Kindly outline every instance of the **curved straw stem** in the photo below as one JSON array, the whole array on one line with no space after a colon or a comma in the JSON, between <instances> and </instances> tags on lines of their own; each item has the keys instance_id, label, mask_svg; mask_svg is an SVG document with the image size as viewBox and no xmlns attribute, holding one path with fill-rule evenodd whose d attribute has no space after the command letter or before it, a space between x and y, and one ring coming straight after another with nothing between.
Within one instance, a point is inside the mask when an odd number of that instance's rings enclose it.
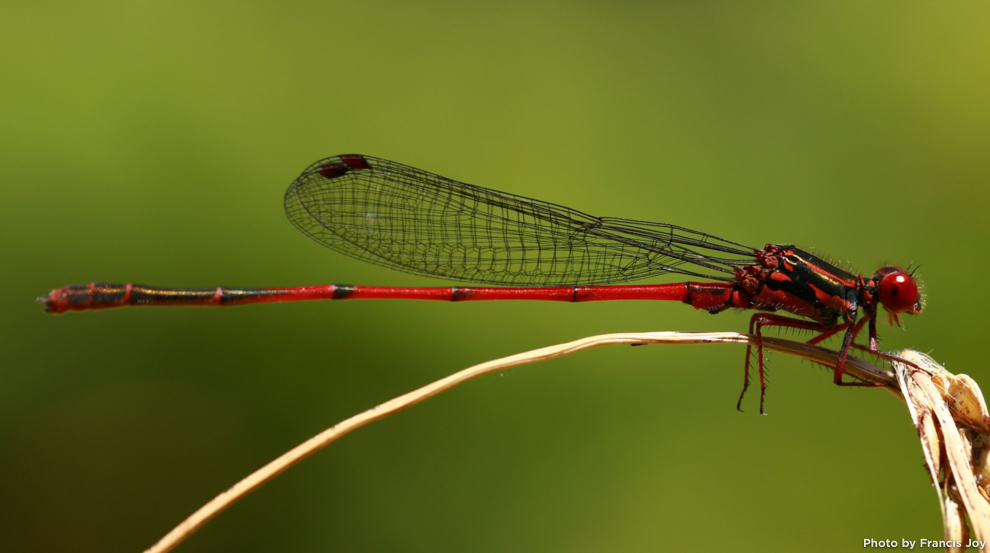
<instances>
[{"instance_id":1,"label":"curved straw stem","mask_svg":"<svg viewBox=\"0 0 990 553\"><path fill-rule=\"evenodd\" d=\"M516 366L542 361L596 347L612 345L681 344L709 344L714 343L755 344L754 336L735 333L650 332L646 333L621 333L592 336L566 343L546 347L478 364L388 401L330 427L295 447L251 474L201 507L145 552L150 553L163 553L171 550L220 512L287 469L334 441L356 429L413 405L474 378ZM839 361L837 352L806 344L777 338L763 337L764 348L804 358L831 367ZM893 375L857 358L849 357L844 371L859 379L879 383L900 398L896 380Z\"/></svg>"}]
</instances>

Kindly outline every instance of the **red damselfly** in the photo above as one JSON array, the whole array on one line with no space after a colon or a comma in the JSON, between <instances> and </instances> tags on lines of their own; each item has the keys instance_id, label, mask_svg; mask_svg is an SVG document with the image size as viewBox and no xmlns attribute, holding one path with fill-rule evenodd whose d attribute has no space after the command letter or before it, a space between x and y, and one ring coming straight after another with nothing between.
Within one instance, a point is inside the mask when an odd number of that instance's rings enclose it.
<instances>
[{"instance_id":1,"label":"red damselfly","mask_svg":"<svg viewBox=\"0 0 990 553\"><path fill-rule=\"evenodd\" d=\"M503 287L393 287L334 285L257 289L235 288L172 289L131 284L94 283L64 286L39 299L52 313L136 305L190 305L221 306L302 300L388 298L458 301L515 299L577 302L607 300L672 300L714 313L733 308L758 310L750 319L749 332L755 333L761 392L760 413L763 408L766 387L762 335L765 326L789 327L817 332L809 343L816 344L844 330L839 361L834 370L834 383L841 386L871 386L875 383L843 380L843 368L851 346L890 360L896 358L879 350L875 324L879 306L884 306L893 324L900 313L918 314L924 305L914 276L895 266L882 266L868 278L847 272L795 246L769 244L759 249L674 225L608 217L594 217L566 207L459 182L411 167L371 156L352 154L327 158L311 165L289 186L284 203L288 218L300 231L326 247L355 258L405 272ZM653 285L616 285L668 273L674 273L711 280ZM743 387L737 409L749 385L751 350L748 346ZM868 325L868 345L854 342L864 325ZM776 311L788 312L801 318L778 315Z\"/></svg>"}]
</instances>

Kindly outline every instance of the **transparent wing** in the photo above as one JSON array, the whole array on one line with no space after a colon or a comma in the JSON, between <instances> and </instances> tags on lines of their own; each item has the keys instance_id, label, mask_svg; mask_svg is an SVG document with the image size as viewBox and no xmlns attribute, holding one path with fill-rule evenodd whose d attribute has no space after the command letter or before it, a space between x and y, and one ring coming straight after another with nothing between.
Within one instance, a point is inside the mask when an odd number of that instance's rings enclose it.
<instances>
[{"instance_id":1,"label":"transparent wing","mask_svg":"<svg viewBox=\"0 0 990 553\"><path fill-rule=\"evenodd\" d=\"M328 158L311 165L291 185L284 196L287 217L300 231L326 247L361 260L410 273L480 283L515 286L584 285L629 282L671 272L698 277L731 280L734 268L753 263L754 248L672 225L590 215L558 205L467 184L387 160L355 154Z\"/></svg>"}]
</instances>

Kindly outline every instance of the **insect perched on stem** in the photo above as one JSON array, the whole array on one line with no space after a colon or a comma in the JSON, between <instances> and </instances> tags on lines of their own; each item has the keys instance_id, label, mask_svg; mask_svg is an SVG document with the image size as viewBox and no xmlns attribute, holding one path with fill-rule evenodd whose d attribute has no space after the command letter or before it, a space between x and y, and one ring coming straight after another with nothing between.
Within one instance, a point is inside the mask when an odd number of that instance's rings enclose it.
<instances>
[{"instance_id":1,"label":"insect perched on stem","mask_svg":"<svg viewBox=\"0 0 990 553\"><path fill-rule=\"evenodd\" d=\"M834 382L841 386L875 386L872 382L842 380L849 349L855 347L887 359L899 359L879 350L875 323L881 305L896 324L898 314L920 314L924 304L914 276L895 266L881 266L869 278L848 273L795 246L769 244L760 249L670 224L593 216L562 206L462 183L405 165L365 155L350 154L327 158L311 165L291 185L285 195L285 210L291 222L313 240L345 255L401 271L499 287L399 287L328 285L287 288L228 288L176 289L127 284L68 285L38 299L53 313L134 305L194 305L217 306L318 299L360 299L385 298L460 301L513 299L578 302L608 300L676 300L715 314L731 308L758 310L750 320L749 333L756 333L762 414L766 387L762 338L764 326L804 329L819 333L808 342L815 344L844 331ZM709 281L643 285L618 284L673 272ZM737 409L749 385L751 352L748 346L744 382ZM868 326L868 345L854 343L864 326ZM775 314L782 310L798 317Z\"/></svg>"}]
</instances>

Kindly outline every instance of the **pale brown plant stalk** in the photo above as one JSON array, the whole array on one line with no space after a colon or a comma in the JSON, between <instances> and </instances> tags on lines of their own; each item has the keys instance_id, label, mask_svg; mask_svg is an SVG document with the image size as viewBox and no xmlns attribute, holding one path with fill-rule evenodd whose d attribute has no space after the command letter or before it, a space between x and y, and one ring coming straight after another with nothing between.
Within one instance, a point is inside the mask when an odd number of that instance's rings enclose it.
<instances>
[{"instance_id":1,"label":"pale brown plant stalk","mask_svg":"<svg viewBox=\"0 0 990 553\"><path fill-rule=\"evenodd\" d=\"M647 333L622 333L594 336L497 359L473 366L388 401L330 427L295 447L248 476L204 505L148 549L146 553L163 553L171 550L224 509L315 452L354 430L413 405L474 378L513 367L551 359L595 347L610 345L683 344L756 344L753 336L734 333L651 332ZM837 352L808 344L764 336L763 343L766 349L797 356L828 366L834 366L839 358ZM898 397L902 396L895 376L858 358L849 357L844 370L859 380L876 382ZM970 417L965 420L977 420L973 406L974 396L979 398L983 416L980 429L985 440L987 423L986 408L978 388L973 384L937 387L952 395L952 390L965 390L952 397L962 398L954 409ZM990 486L990 474L982 478L981 503L963 494L963 510L973 521L974 513L982 513L982 523L974 525L977 536L987 536L990 528L987 524L985 487ZM912 417L918 421L922 442L930 448L943 447L940 437L945 433L931 430L932 416L914 414L925 411L912 408ZM923 377L917 384L919 372L901 367L901 371L908 376L900 378L914 387L909 397L914 398L914 389L930 391ZM961 518L958 507L950 507L943 503L943 513L948 535L950 522L959 529ZM971 438L966 446L947 446L971 453L979 448L984 462L989 448ZM961 481L969 489L977 489L972 472L965 478L954 465L950 464L954 482ZM930 464L933 474L943 474L947 466ZM925 453L929 458L940 459L939 453ZM960 487L957 483L945 489L951 490ZM939 376L941 382L947 382L949 377ZM915 405L929 405L923 400ZM953 530L953 535L959 534L960 530ZM949 492L948 497L959 497Z\"/></svg>"}]
</instances>

